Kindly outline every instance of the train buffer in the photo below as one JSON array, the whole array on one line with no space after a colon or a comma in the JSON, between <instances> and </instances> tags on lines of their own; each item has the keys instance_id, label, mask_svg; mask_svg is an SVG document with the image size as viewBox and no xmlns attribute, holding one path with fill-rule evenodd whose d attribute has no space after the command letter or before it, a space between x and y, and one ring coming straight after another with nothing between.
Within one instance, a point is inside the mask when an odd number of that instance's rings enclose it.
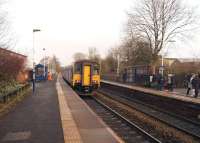
<instances>
[{"instance_id":1,"label":"train buffer","mask_svg":"<svg viewBox=\"0 0 200 143\"><path fill-rule=\"evenodd\" d=\"M118 136L108 127L104 123L84 102L63 80L60 76L57 81L55 78L51 81L42 82L38 82L36 88L36 94L28 96L24 101L16 106L5 116L1 117L0 124L0 143L8 142L21 143L25 142L42 143L66 143L70 142L91 143L100 143L104 142L109 143L113 143L122 142Z\"/></svg>"}]
</instances>

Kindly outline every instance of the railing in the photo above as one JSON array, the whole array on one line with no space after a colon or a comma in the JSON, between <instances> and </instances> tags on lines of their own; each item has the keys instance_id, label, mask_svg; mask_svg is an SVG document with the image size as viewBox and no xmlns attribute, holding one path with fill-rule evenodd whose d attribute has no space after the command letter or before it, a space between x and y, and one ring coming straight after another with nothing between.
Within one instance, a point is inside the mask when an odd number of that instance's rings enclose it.
<instances>
[{"instance_id":1,"label":"railing","mask_svg":"<svg viewBox=\"0 0 200 143\"><path fill-rule=\"evenodd\" d=\"M112 74L114 73L110 74L107 74L101 75L101 79L111 81L122 82L122 76L121 75L117 76L117 74Z\"/></svg>"},{"instance_id":2,"label":"railing","mask_svg":"<svg viewBox=\"0 0 200 143\"><path fill-rule=\"evenodd\" d=\"M23 91L29 88L30 86L30 84L26 83L28 84L21 85L23 86L18 86L14 89L8 92L3 94L1 92L0 95L0 101L1 103L5 103L12 97L16 96L21 95L21 93L25 92Z\"/></svg>"},{"instance_id":3,"label":"railing","mask_svg":"<svg viewBox=\"0 0 200 143\"><path fill-rule=\"evenodd\" d=\"M110 81L121 82L129 84L132 84L142 86L156 88L158 88L158 84L156 79L153 79L155 80L151 83L151 87L150 84L150 75L141 75L133 76L133 75L129 73L128 75L127 73L127 76L125 80L123 79L123 75L120 74L118 77L116 74L107 74L101 75L101 79ZM183 74L178 74L180 75L175 75L174 78L174 83L173 87L178 88L185 88L187 87L187 83L185 79L185 75ZM167 76L165 76L164 83L163 83L165 87L167 84Z\"/></svg>"}]
</instances>

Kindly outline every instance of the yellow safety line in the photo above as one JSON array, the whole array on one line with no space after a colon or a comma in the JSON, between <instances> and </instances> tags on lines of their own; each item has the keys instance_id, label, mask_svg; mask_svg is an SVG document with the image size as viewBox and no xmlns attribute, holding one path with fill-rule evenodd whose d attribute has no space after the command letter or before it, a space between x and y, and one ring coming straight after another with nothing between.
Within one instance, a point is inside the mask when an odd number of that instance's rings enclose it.
<instances>
[{"instance_id":1,"label":"yellow safety line","mask_svg":"<svg viewBox=\"0 0 200 143\"><path fill-rule=\"evenodd\" d=\"M60 77L59 75L57 81L56 85L58 96L60 112L61 119L63 131L64 139L65 143L82 143L82 140L79 132L77 127L70 110L63 93L63 91L61 87L61 86L59 81Z\"/></svg>"},{"instance_id":2,"label":"yellow safety line","mask_svg":"<svg viewBox=\"0 0 200 143\"><path fill-rule=\"evenodd\" d=\"M102 119L98 117L96 113L84 102L83 103L93 116L95 116L101 124L105 126L106 130L116 139L118 143L125 143L113 130L109 127L108 126Z\"/></svg>"}]
</instances>

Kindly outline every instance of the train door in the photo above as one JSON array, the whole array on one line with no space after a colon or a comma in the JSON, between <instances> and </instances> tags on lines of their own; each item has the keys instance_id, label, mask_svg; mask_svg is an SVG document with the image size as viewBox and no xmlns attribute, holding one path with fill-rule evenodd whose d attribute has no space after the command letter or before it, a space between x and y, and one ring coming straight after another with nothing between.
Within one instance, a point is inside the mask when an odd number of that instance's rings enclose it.
<instances>
[{"instance_id":1,"label":"train door","mask_svg":"<svg viewBox=\"0 0 200 143\"><path fill-rule=\"evenodd\" d=\"M91 66L87 65L84 65L83 72L83 86L89 86L91 81L91 78L90 80L91 76Z\"/></svg>"}]
</instances>

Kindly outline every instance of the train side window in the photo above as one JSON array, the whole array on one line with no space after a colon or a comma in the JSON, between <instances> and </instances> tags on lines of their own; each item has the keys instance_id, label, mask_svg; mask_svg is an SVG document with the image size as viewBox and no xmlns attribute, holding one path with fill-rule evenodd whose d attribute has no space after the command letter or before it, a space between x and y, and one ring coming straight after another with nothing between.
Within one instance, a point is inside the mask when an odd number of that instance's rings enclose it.
<instances>
[{"instance_id":1,"label":"train side window","mask_svg":"<svg viewBox=\"0 0 200 143\"><path fill-rule=\"evenodd\" d=\"M94 65L93 72L94 75L99 75L99 65Z\"/></svg>"},{"instance_id":2,"label":"train side window","mask_svg":"<svg viewBox=\"0 0 200 143\"><path fill-rule=\"evenodd\" d=\"M75 74L80 74L81 72L81 64L75 64L75 66L74 70Z\"/></svg>"}]
</instances>

